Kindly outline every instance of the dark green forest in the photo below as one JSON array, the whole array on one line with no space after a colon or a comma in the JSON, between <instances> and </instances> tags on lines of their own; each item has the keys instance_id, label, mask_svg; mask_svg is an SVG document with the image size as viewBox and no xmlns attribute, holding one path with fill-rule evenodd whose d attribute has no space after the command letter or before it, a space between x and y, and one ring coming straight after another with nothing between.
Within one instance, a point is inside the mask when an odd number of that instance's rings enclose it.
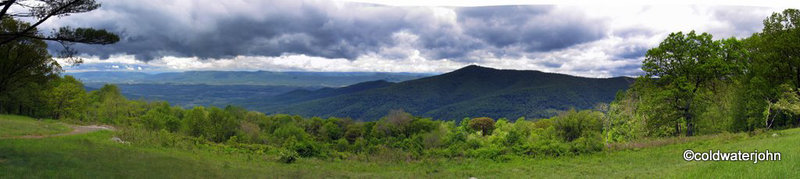
<instances>
[{"instance_id":1,"label":"dark green forest","mask_svg":"<svg viewBox=\"0 0 800 179\"><path fill-rule=\"evenodd\" d=\"M361 85L373 88L360 91L352 90L348 93L293 103L274 105L270 108L265 108L261 105L256 105L255 109L261 112L295 114L305 116L336 117L350 117L362 121L372 121L384 116L389 110L402 109L410 113L439 120L460 120L466 117L482 116L486 117L515 119L520 117L531 118L548 118L554 116L560 111L574 109L591 109L598 103L607 103L612 101L617 91L624 90L633 82L632 78L625 77L607 78L589 78L527 70L501 70L472 65L444 74L383 86L372 84L353 85L357 90ZM275 101L267 97L264 101Z\"/></svg>"},{"instance_id":2,"label":"dark green forest","mask_svg":"<svg viewBox=\"0 0 800 179\"><path fill-rule=\"evenodd\" d=\"M47 51L47 44L40 39L27 38L0 44L0 70L0 113L55 119L76 123L108 124L124 128L122 137L127 140L148 142L168 146L196 145L210 143L224 144L230 150L279 153L281 162L290 163L302 157L346 159L406 161L429 157L469 157L505 160L512 156L554 156L575 155L601 151L611 144L659 137L688 136L745 131L749 132L796 127L800 124L800 32L800 10L788 9L765 18L763 30L747 38L723 38L716 40L711 34L692 31L672 33L656 47L647 51L642 67L645 75L638 77L628 90L617 92L614 102L606 104L581 104L593 106L591 110L565 110L550 118L525 118L526 114L510 114L521 118L500 118L472 113L462 119L436 119L419 117L414 115L451 112L453 108L464 108L476 111L529 106L481 103L487 106L469 106L480 99L463 101L464 105L456 105L436 111L421 111L415 106L401 106L370 120L333 117L302 117L291 113L268 115L234 106L221 108L196 106L188 109L161 102L125 99L116 85L106 85L97 90L87 92L80 81L71 76L60 76L61 67ZM409 83L399 90L408 95L401 98L381 98L372 104L363 104L353 109L375 107L401 99L414 100L414 88L430 88ZM16 32L31 25L11 18L4 18L0 27L1 32ZM330 98L337 101L327 101L315 104L339 108L350 106L346 99ZM527 91L510 91L490 97L515 98L510 94L525 94ZM547 87L530 93L557 93ZM512 73L507 79L523 78ZM586 85L593 88L601 85Z\"/></svg>"}]
</instances>

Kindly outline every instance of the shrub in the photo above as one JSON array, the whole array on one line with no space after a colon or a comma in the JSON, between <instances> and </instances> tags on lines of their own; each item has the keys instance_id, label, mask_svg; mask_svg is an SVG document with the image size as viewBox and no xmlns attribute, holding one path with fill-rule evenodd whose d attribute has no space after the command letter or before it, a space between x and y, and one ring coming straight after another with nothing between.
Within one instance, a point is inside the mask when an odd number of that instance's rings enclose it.
<instances>
[{"instance_id":1,"label":"shrub","mask_svg":"<svg viewBox=\"0 0 800 179\"><path fill-rule=\"evenodd\" d=\"M293 163L299 158L299 154L297 152L290 150L281 150L279 153L278 162L284 163L288 164Z\"/></svg>"},{"instance_id":2,"label":"shrub","mask_svg":"<svg viewBox=\"0 0 800 179\"><path fill-rule=\"evenodd\" d=\"M602 131L602 125L600 121L602 114L598 112L594 112L587 110L577 112L573 109L566 112L556 117L553 126L555 127L557 135L563 140L567 142L570 142L582 136L589 135L596 132L598 133Z\"/></svg>"},{"instance_id":3,"label":"shrub","mask_svg":"<svg viewBox=\"0 0 800 179\"><path fill-rule=\"evenodd\" d=\"M320 130L320 132L324 139L328 141L333 141L337 140L341 137L343 132L342 132L341 128L337 124L332 121L329 121L324 124Z\"/></svg>"},{"instance_id":4,"label":"shrub","mask_svg":"<svg viewBox=\"0 0 800 179\"><path fill-rule=\"evenodd\" d=\"M500 159L500 156L504 155L504 151L500 148L491 146L487 146L487 147L480 148L472 151L471 154L472 157L490 159L496 160Z\"/></svg>"},{"instance_id":5,"label":"shrub","mask_svg":"<svg viewBox=\"0 0 800 179\"><path fill-rule=\"evenodd\" d=\"M554 118L555 119L553 125L556 135L561 142L566 142L570 149L569 151L576 154L592 152L602 150L603 144L601 135L602 129L601 119L602 113L586 110L577 112L574 110L570 110ZM564 150L560 146L558 150Z\"/></svg>"}]
</instances>

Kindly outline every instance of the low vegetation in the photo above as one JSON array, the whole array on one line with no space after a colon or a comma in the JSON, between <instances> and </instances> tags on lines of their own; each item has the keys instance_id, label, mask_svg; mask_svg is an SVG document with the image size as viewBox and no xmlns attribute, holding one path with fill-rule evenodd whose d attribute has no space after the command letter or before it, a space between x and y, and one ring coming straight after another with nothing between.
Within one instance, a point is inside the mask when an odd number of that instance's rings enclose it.
<instances>
[{"instance_id":1,"label":"low vegetation","mask_svg":"<svg viewBox=\"0 0 800 179\"><path fill-rule=\"evenodd\" d=\"M427 158L419 160L390 162L379 160L364 161L310 158L298 158L290 165L277 161L281 155L271 148L264 148L262 153L242 149L242 145L219 144L191 138L173 133L132 129L116 131L101 131L85 134L36 139L0 139L0 178L182 178L186 177L203 178L413 178L417 177L434 178L466 178L470 177L485 178L497 177L504 178L594 177L619 178L654 176L669 178L706 178L710 177L757 178L790 178L799 174L800 164L794 156L800 156L800 151L794 149L800 144L800 129L783 130L766 133L726 133L696 137L663 138L668 141L657 144L641 143L626 143L634 147L622 149L613 149L591 154L571 156L533 158L518 156L513 156L502 162L490 159L470 158ZM782 161L753 162L685 162L680 155L685 149L706 150L710 149L731 150L763 150L766 145L770 151L779 151L785 156ZM139 136L140 140L126 144L109 140L115 136ZM24 121L43 125L48 124L28 118ZM4 115L0 121L9 120Z\"/></svg>"}]
</instances>

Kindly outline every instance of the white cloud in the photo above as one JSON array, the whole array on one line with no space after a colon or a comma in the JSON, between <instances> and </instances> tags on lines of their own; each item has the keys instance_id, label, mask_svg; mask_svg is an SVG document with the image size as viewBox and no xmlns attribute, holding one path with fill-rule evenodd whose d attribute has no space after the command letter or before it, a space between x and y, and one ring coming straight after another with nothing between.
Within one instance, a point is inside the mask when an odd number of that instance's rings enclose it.
<instances>
[{"instance_id":1,"label":"white cloud","mask_svg":"<svg viewBox=\"0 0 800 179\"><path fill-rule=\"evenodd\" d=\"M481 37L466 35L469 27L480 28L481 22L468 26L458 20L462 17L454 6L490 5L480 3L499 3L494 5L519 4L534 4L538 2L473 1L368 1L377 4L424 6L437 6L433 7L403 7L403 13L392 11L383 11L367 6L351 6L342 1L303 1L303 3L279 1L216 1L211 4L185 0L162 3L117 2L110 4L116 7L151 9L164 14L150 16L170 17L174 21L150 23L104 8L78 19L66 18L48 22L48 28L66 24L76 26L90 26L84 19L103 19L104 23L136 28L125 29L124 33L139 34L154 31L165 31L162 36L170 37L175 36L175 43L191 42L195 46L181 47L192 53L203 53L203 48L214 49L216 43L193 43L201 39L227 38L214 36L197 36L218 30L226 19L240 16L259 21L276 16L275 13L289 13L279 17L304 17L301 12L287 11L286 8L320 8L319 13L329 21L316 31L324 31L328 28L358 28L365 23L371 27L382 28L393 24L370 24L371 20L390 17L397 22L414 22L405 25L414 27L401 27L382 36L389 38L374 41L379 44L372 46L354 43L331 44L331 49L374 47L349 59L288 52L274 56L239 54L231 57L205 58L171 54L167 51L152 51L164 55L147 62L125 53L112 55L106 60L93 55L86 58L84 64L114 64L116 69L147 71L226 70L307 71L369 71L392 72L446 72L471 64L508 69L536 70L592 77L605 77L642 74L639 68L644 51L657 45L669 32L694 30L711 33L718 39L732 36L745 37L761 29L761 20L772 13L782 10L788 5L772 2L755 7L729 6L711 6L701 2L680 1L673 3L609 3L579 4L572 1L561 3L543 16L528 17L525 26L549 25L556 26L578 26L593 23L588 27L597 27L602 36L548 51L526 50L524 46L514 44L500 47L488 45ZM296 45L301 46L311 46L318 42L315 36L307 31L285 33L274 36L252 37L252 44L243 48L243 52L258 52L266 48ZM502 37L517 40L524 32L510 30ZM464 57L443 56L437 57L436 53L465 53ZM352 31L331 31L329 35L333 37ZM741 1L724 4L747 5L755 1ZM251 29L268 34L270 29ZM353 36L354 39L369 38L373 36ZM67 67L68 71L85 69ZM320 6L308 5L304 3L315 3ZM330 54L323 50L317 54ZM355 7L359 13L350 12ZM432 47L431 43L443 42ZM281 4L273 7L270 3Z\"/></svg>"}]
</instances>

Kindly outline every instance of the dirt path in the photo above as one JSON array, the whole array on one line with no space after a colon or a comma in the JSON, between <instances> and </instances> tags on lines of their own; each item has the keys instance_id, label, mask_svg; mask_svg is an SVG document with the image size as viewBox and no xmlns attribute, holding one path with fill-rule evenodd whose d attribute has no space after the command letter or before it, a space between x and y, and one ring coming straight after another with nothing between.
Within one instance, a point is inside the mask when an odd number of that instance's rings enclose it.
<instances>
[{"instance_id":1,"label":"dirt path","mask_svg":"<svg viewBox=\"0 0 800 179\"><path fill-rule=\"evenodd\" d=\"M31 135L21 136L9 137L7 138L14 139L28 139L45 138L50 137L63 136L81 134L97 131L102 130L109 130L114 131L115 129L114 127L105 125L93 125L85 126L69 125L67 126L73 129L71 132L65 133L56 134L48 135Z\"/></svg>"}]
</instances>

